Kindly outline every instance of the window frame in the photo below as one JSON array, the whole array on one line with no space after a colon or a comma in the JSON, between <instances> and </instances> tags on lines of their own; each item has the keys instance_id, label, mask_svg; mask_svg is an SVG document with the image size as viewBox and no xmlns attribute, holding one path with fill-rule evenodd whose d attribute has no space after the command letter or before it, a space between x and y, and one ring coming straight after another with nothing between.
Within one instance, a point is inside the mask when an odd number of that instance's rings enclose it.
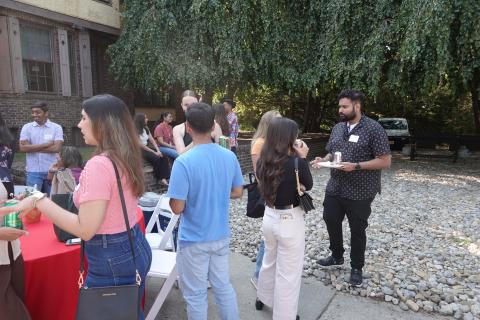
<instances>
[{"instance_id":1,"label":"window frame","mask_svg":"<svg viewBox=\"0 0 480 320\"><path fill-rule=\"evenodd\" d=\"M67 30L68 52L69 60L70 78L71 96L80 96L79 89L80 91L79 82L79 74L77 66L77 59L76 44L78 43L78 39L76 39L74 32L68 31Z\"/></svg>"},{"instance_id":2,"label":"window frame","mask_svg":"<svg viewBox=\"0 0 480 320\"><path fill-rule=\"evenodd\" d=\"M21 21L20 24L20 46L22 42L22 35L24 32L22 29L26 27L28 28L46 30L49 34L49 41L51 62L31 60L29 59L25 59L23 49L22 52L22 74L24 70L25 61L32 62L37 62L45 64L51 64L52 84L52 91L48 91L34 90L30 89L28 85L28 70L24 74L24 78L25 92L31 93L52 94L58 94L57 72L56 67L55 50L56 48L54 44L54 27L42 25Z\"/></svg>"}]
</instances>

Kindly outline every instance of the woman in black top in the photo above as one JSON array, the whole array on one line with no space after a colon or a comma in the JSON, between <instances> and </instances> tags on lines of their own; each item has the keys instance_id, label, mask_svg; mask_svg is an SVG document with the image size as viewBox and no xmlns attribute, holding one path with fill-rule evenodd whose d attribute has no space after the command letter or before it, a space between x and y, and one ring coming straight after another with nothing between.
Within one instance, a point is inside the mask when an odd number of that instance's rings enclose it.
<instances>
[{"instance_id":1,"label":"woman in black top","mask_svg":"<svg viewBox=\"0 0 480 320\"><path fill-rule=\"evenodd\" d=\"M287 118L274 118L268 128L264 145L257 163L257 176L260 192L266 202L265 214L263 220L262 229L265 240L265 252L259 276L258 283L256 309L261 310L264 304L273 307L273 320L283 319L288 320L298 319L297 311L303 265L305 245L305 233L304 212L299 206L299 201L297 197L297 190L295 170L295 158L299 157L298 161L299 179L303 189L308 190L312 188L313 182L308 163L305 159L308 153L308 148L303 141L297 140L298 126L294 121Z\"/></svg>"}]
</instances>

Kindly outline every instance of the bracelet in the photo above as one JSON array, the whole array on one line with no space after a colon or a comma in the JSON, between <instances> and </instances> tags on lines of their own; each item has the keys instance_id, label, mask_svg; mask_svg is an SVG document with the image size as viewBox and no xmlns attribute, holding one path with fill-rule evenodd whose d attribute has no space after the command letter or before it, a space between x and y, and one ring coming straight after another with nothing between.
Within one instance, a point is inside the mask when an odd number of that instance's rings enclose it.
<instances>
[{"instance_id":1,"label":"bracelet","mask_svg":"<svg viewBox=\"0 0 480 320\"><path fill-rule=\"evenodd\" d=\"M37 208L37 202L42 199L46 197L46 194L44 193L38 192L34 192L31 196L34 198L33 203L33 207L34 209Z\"/></svg>"}]
</instances>

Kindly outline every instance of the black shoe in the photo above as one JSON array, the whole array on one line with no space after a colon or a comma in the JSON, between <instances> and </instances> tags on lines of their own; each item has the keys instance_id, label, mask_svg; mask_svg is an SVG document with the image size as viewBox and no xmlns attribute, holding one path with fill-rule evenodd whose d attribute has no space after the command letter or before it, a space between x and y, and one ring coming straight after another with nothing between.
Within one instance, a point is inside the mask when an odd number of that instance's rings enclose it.
<instances>
[{"instance_id":1,"label":"black shoe","mask_svg":"<svg viewBox=\"0 0 480 320\"><path fill-rule=\"evenodd\" d=\"M349 282L351 285L356 286L358 287L362 285L363 278L361 269L358 269L352 268Z\"/></svg>"},{"instance_id":2,"label":"black shoe","mask_svg":"<svg viewBox=\"0 0 480 320\"><path fill-rule=\"evenodd\" d=\"M329 256L329 257L317 260L317 263L322 266L326 266L341 265L345 262L344 261L343 257L338 259L334 258L333 256Z\"/></svg>"},{"instance_id":3,"label":"black shoe","mask_svg":"<svg viewBox=\"0 0 480 320\"><path fill-rule=\"evenodd\" d=\"M262 310L264 306L264 303L257 298L255 302L255 306L256 310Z\"/></svg>"}]
</instances>

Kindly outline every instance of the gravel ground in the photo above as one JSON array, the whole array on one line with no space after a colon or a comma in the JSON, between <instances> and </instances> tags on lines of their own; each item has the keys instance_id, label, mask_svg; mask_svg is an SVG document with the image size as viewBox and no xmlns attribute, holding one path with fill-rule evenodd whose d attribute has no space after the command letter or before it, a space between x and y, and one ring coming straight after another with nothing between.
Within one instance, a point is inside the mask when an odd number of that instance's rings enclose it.
<instances>
[{"instance_id":1,"label":"gravel ground","mask_svg":"<svg viewBox=\"0 0 480 320\"><path fill-rule=\"evenodd\" d=\"M328 235L322 216L324 191L329 177L329 169L313 169L314 187L310 194L314 197L317 209L306 216L306 249L304 269L304 276L312 276L337 290L381 300L397 305L404 310L436 312L459 319L480 319L480 162L478 158L462 160L455 164L445 160L411 161L399 154L395 154L391 170L384 171L382 178L382 194L377 196L373 203L367 235L366 265L364 269L364 282L362 288L351 288L346 281L349 276L349 243L350 235L348 223L344 221L345 263L342 267L330 269L319 268L315 260L330 255ZM260 240L261 219L250 219L245 216L246 194L241 200L233 201L231 210L232 240L233 249L255 260L257 245Z\"/></svg>"}]
</instances>

